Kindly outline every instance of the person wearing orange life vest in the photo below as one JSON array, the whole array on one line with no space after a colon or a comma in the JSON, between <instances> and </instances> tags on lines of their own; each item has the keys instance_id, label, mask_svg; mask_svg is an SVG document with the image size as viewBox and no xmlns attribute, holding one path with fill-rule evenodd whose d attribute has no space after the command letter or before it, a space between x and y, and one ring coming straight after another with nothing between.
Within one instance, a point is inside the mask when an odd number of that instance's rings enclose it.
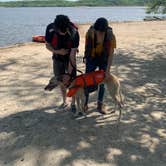
<instances>
[{"instance_id":1,"label":"person wearing orange life vest","mask_svg":"<svg viewBox=\"0 0 166 166\"><path fill-rule=\"evenodd\" d=\"M88 73L94 71L98 68L105 71L105 76L107 77L110 71L113 59L113 54L116 47L116 41L115 36L111 27L109 27L107 19L106 19L102 17L97 19L95 23L89 28L86 34L85 49L84 58L86 65L86 71L84 72ZM103 113L101 114L106 114L106 110L104 110L103 105L103 100L105 88L104 89L104 84L99 85L98 94L97 108L98 112ZM85 105L85 112L88 108L88 105L89 93L92 92L98 88L97 86L92 86L85 89L85 94L86 98Z\"/></svg>"},{"instance_id":2,"label":"person wearing orange life vest","mask_svg":"<svg viewBox=\"0 0 166 166\"><path fill-rule=\"evenodd\" d=\"M63 103L62 106L66 107L66 88L69 84L70 81L76 77L76 54L78 50L79 42L79 36L78 29L70 20L67 15L57 15L53 23L51 23L47 26L45 35L46 47L48 50L52 52L53 56L52 55L53 63L53 69L54 75L57 80L64 83L59 85L61 85L61 90L63 99ZM75 113L75 102L73 98L71 105L71 111Z\"/></svg>"}]
</instances>

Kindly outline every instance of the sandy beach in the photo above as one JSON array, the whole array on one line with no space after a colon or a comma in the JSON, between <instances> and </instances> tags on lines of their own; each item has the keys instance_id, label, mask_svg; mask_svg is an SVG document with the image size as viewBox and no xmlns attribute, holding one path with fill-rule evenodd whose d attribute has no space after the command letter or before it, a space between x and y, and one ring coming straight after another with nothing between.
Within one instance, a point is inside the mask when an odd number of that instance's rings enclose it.
<instances>
[{"instance_id":1,"label":"sandy beach","mask_svg":"<svg viewBox=\"0 0 166 166\"><path fill-rule=\"evenodd\" d=\"M4 48L0 48L0 149L0 166L101 166L165 166L166 160L166 21L143 22L123 22L111 23L117 40L117 46L112 67L111 72L118 76L121 82L123 94L125 98L125 105L122 111L123 113L120 125L116 125L117 113L113 114L101 115L96 111L96 92L91 95L87 118L80 120L73 119L72 113L59 108L62 101L59 88L47 93L43 89L52 75L52 64L51 53L47 51L44 44L38 43L32 43L18 44ZM81 38L78 57L77 55L78 68L84 72L84 65L81 60L82 60L84 49L84 37L89 25L79 25L79 29ZM111 110L114 106L106 92L105 97L105 105Z\"/></svg>"}]
</instances>

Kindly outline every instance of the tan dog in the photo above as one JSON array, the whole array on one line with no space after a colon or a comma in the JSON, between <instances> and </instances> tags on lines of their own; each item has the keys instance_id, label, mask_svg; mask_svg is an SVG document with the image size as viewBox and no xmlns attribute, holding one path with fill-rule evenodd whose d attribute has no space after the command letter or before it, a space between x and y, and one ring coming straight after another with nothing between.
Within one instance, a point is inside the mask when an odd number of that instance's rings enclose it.
<instances>
[{"instance_id":1,"label":"tan dog","mask_svg":"<svg viewBox=\"0 0 166 166\"><path fill-rule=\"evenodd\" d=\"M115 105L113 112L114 112L118 109L119 110L119 114L118 121L119 122L121 118L121 110L124 104L123 103L121 92L121 89L120 82L116 76L112 74L111 74L101 82L101 84L104 83L107 87L107 91L108 89L109 93L113 100ZM85 105L85 97L84 88L79 88L75 95L76 102L76 106L77 110L75 114L75 118L76 117L81 113L82 115L86 115L85 112L84 103ZM55 88L58 84L59 83L55 77L52 77L49 82L49 84L45 87L45 91L46 90L50 91ZM75 86L75 80L73 80L70 85L69 88L73 87L74 84Z\"/></svg>"},{"instance_id":2,"label":"tan dog","mask_svg":"<svg viewBox=\"0 0 166 166\"><path fill-rule=\"evenodd\" d=\"M106 78L105 78L101 84L103 83L106 84L108 90L110 95L112 98L115 104L114 111L112 112L115 112L118 107L119 110L119 115L118 122L120 121L121 117L121 109L123 105L123 102L120 87L121 89L120 82L116 76L112 74L111 74ZM80 89L76 92L75 96L76 100L76 105L77 111L75 115L76 116L78 116L81 112L81 114L85 115L85 107L84 109L85 99L84 88L78 88ZM68 88L73 87L73 85L75 85L74 79L73 81Z\"/></svg>"}]
</instances>

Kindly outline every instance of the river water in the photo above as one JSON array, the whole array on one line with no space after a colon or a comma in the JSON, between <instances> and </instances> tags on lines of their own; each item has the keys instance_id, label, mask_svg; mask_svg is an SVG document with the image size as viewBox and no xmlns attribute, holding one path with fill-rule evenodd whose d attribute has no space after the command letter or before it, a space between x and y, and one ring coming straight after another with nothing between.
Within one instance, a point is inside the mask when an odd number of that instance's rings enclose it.
<instances>
[{"instance_id":1,"label":"river water","mask_svg":"<svg viewBox=\"0 0 166 166\"><path fill-rule=\"evenodd\" d=\"M37 7L15 8L6 8L0 7L0 47L1 47L13 44L26 42L31 41L33 35L44 35L46 26L51 22L52 22L57 14L63 14L68 15L73 22L80 23L94 22L98 17L104 17L111 21L136 21L143 20L144 17L147 16L145 7Z\"/></svg>"}]
</instances>

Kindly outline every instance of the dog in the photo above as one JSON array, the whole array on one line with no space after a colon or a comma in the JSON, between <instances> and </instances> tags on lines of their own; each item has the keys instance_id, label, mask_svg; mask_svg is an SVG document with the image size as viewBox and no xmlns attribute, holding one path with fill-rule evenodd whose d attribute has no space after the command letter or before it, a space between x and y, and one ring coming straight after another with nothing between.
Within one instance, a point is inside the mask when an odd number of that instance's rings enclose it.
<instances>
[{"instance_id":1,"label":"dog","mask_svg":"<svg viewBox=\"0 0 166 166\"><path fill-rule=\"evenodd\" d=\"M120 122L122 111L121 112L123 105L124 105L121 91L121 87L119 79L114 75L110 73L107 77L107 78L105 77L101 83L98 85L103 84L105 84L109 93L113 100L115 106L114 107L114 111L113 109L112 113L116 111L118 108L119 112L118 122ZM77 112L76 110L75 116L82 115L86 116L86 112L84 104L85 104L85 97L84 88L82 87L80 87L75 94L76 104ZM69 88L69 89L75 86L75 80L73 80L70 85Z\"/></svg>"},{"instance_id":2,"label":"dog","mask_svg":"<svg viewBox=\"0 0 166 166\"><path fill-rule=\"evenodd\" d=\"M114 104L114 111L113 109L112 113L116 111L118 108L119 112L118 122L120 122L122 111L121 112L123 105L124 105L121 91L121 87L119 79L114 75L111 72L107 77L103 77L105 78L97 85L104 84L105 84L109 93L113 100ZM77 87L77 90L74 96L76 100L76 112L74 116L77 117L80 115L82 115L86 116L85 105L85 95L84 88L86 87ZM52 77L49 82L49 83L45 88L45 90L51 91L53 89L58 85L59 85L59 82L56 77ZM69 89L73 88L75 85L76 80L73 80L68 88Z\"/></svg>"}]
</instances>

